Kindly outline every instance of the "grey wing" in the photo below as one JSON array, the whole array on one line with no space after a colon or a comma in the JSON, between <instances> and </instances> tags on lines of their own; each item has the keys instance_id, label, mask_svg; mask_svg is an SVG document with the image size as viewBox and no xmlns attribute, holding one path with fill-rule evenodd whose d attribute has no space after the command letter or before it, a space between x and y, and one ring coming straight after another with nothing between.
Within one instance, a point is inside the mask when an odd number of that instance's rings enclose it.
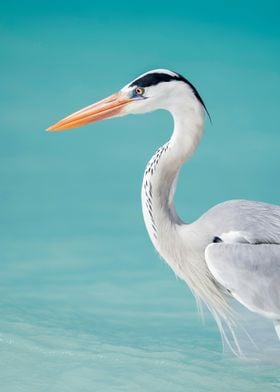
<instances>
[{"instance_id":1,"label":"grey wing","mask_svg":"<svg viewBox=\"0 0 280 392\"><path fill-rule=\"evenodd\" d=\"M227 234L233 232L242 234L247 232L245 242L260 243L280 244L280 206L260 202L243 200L232 200L217 205L209 210L195 222L199 231L202 227L207 232L212 235L220 237L221 233ZM232 241L229 237L224 241L239 242L238 237Z\"/></svg>"},{"instance_id":2,"label":"grey wing","mask_svg":"<svg viewBox=\"0 0 280 392\"><path fill-rule=\"evenodd\" d=\"M205 258L209 269L217 281L228 290L231 292L232 296L252 311L256 312L274 320L280 320L280 245L274 244L252 244L246 241L235 243L226 243L222 242L209 244L205 251Z\"/></svg>"}]
</instances>

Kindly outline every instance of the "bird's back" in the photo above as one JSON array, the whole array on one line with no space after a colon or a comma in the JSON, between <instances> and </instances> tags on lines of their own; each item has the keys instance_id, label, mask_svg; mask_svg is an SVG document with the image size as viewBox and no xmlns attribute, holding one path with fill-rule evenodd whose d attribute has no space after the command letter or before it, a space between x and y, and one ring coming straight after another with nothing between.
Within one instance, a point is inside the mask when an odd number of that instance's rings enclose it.
<instances>
[{"instance_id":1,"label":"bird's back","mask_svg":"<svg viewBox=\"0 0 280 392\"><path fill-rule=\"evenodd\" d=\"M248 242L256 243L267 243L280 244L280 206L260 202L244 200L231 200L217 205L210 209L205 213L196 221L191 225L197 230L205 235L205 239L211 242L214 238L226 233L233 232L243 232L248 234Z\"/></svg>"}]
</instances>

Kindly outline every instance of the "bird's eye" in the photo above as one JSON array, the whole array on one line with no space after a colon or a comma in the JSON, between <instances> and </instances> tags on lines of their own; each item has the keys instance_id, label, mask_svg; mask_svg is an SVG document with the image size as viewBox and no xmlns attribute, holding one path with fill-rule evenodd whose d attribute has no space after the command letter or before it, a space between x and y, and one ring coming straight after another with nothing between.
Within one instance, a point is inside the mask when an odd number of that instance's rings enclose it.
<instances>
[{"instance_id":1,"label":"bird's eye","mask_svg":"<svg viewBox=\"0 0 280 392\"><path fill-rule=\"evenodd\" d=\"M144 93L144 89L140 87L136 87L134 90L134 91L138 96L142 96Z\"/></svg>"}]
</instances>

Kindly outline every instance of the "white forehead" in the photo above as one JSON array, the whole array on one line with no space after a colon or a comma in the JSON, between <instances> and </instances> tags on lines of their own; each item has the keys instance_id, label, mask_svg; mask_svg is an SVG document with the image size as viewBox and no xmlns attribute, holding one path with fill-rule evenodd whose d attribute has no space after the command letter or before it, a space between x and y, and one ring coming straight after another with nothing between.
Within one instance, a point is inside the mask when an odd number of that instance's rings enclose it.
<instances>
[{"instance_id":1,"label":"white forehead","mask_svg":"<svg viewBox=\"0 0 280 392\"><path fill-rule=\"evenodd\" d=\"M158 73L163 74L161 73L176 77L177 76L179 76L176 73L167 69L154 69L140 75L136 78L131 81L121 89L124 90L128 88L130 84L131 84L135 81L149 74Z\"/></svg>"}]
</instances>

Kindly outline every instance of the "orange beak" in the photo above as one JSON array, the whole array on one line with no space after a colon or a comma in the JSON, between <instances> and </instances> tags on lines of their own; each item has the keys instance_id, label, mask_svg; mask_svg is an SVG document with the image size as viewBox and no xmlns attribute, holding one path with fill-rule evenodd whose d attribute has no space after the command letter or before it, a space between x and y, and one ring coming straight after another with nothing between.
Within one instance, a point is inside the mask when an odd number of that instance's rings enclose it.
<instances>
[{"instance_id":1,"label":"orange beak","mask_svg":"<svg viewBox=\"0 0 280 392\"><path fill-rule=\"evenodd\" d=\"M128 103L134 100L125 96L123 92L118 92L96 103L74 113L58 122L47 129L47 131L58 131L65 130L85 125L89 123L98 121L109 118L115 116L119 116L124 114L124 108Z\"/></svg>"}]
</instances>

